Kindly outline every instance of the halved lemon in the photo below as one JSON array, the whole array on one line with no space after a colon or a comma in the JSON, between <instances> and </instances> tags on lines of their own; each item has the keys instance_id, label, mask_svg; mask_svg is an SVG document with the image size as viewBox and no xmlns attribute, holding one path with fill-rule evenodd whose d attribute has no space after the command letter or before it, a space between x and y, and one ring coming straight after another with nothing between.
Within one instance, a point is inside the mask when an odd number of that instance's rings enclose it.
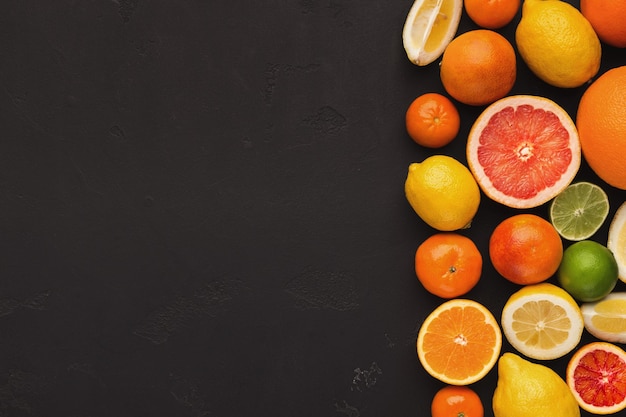
<instances>
[{"instance_id":1,"label":"halved lemon","mask_svg":"<svg viewBox=\"0 0 626 417\"><path fill-rule=\"evenodd\" d=\"M462 13L463 0L415 0L409 11L404 25L402 37L404 48L410 61L419 66L426 66L441 56L446 47L456 34Z\"/></svg>"},{"instance_id":2,"label":"halved lemon","mask_svg":"<svg viewBox=\"0 0 626 417\"><path fill-rule=\"evenodd\" d=\"M583 315L584 325L588 332L599 339L610 342L626 343L626 292L616 292L610 294L601 300L593 303L586 303L581 306L581 311Z\"/></svg>"},{"instance_id":3,"label":"halved lemon","mask_svg":"<svg viewBox=\"0 0 626 417\"><path fill-rule=\"evenodd\" d=\"M609 227L607 246L609 250L613 253L618 264L619 272L619 277L621 281L626 282L626 202L624 202L617 210Z\"/></svg>"},{"instance_id":4,"label":"halved lemon","mask_svg":"<svg viewBox=\"0 0 626 417\"><path fill-rule=\"evenodd\" d=\"M549 360L559 358L572 351L579 344L584 328L583 317L575 300L564 289L549 283L524 286L510 297L503 308L501 320L502 330L510 344L518 351L527 357L540 360Z\"/></svg>"}]
</instances>

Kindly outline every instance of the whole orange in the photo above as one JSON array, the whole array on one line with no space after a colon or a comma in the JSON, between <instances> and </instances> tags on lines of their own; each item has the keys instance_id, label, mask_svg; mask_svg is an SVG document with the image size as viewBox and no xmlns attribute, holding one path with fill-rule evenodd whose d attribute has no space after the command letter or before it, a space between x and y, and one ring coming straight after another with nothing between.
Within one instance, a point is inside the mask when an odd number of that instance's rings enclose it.
<instances>
[{"instance_id":1,"label":"whole orange","mask_svg":"<svg viewBox=\"0 0 626 417\"><path fill-rule=\"evenodd\" d=\"M591 84L582 95L577 112L576 123L583 155L588 164L599 177L612 186L626 190L626 66L621 66L607 71Z\"/></svg>"},{"instance_id":2,"label":"whole orange","mask_svg":"<svg viewBox=\"0 0 626 417\"><path fill-rule=\"evenodd\" d=\"M492 29L498 29L503 27L512 21L520 8L521 0L464 0L464 8L471 20L479 26L483 28Z\"/></svg>"},{"instance_id":3,"label":"whole orange","mask_svg":"<svg viewBox=\"0 0 626 417\"><path fill-rule=\"evenodd\" d=\"M438 391L433 398L431 405L431 417L484 417L484 408L481 400L478 394L472 389L466 386L462 386L446 385Z\"/></svg>"},{"instance_id":4,"label":"whole orange","mask_svg":"<svg viewBox=\"0 0 626 417\"><path fill-rule=\"evenodd\" d=\"M589 21L599 38L604 42L609 45L621 48L626 47L626 26L623 21L626 17L626 1L622 0L580 0L580 11Z\"/></svg>"},{"instance_id":5,"label":"whole orange","mask_svg":"<svg viewBox=\"0 0 626 417\"><path fill-rule=\"evenodd\" d=\"M460 116L458 111L454 104L446 96L436 93L427 93L421 95L414 100L407 110L405 118L407 131L410 137L417 143L423 146L431 148L438 148L446 145L452 141L458 133L460 128Z\"/></svg>"},{"instance_id":6,"label":"whole orange","mask_svg":"<svg viewBox=\"0 0 626 417\"><path fill-rule=\"evenodd\" d=\"M440 68L440 78L447 93L455 99L464 104L479 106L489 104L507 95L514 85L516 78L516 57L514 49L507 39L495 31L484 29L478 29L461 34L451 41L444 52Z\"/></svg>"},{"instance_id":7,"label":"whole orange","mask_svg":"<svg viewBox=\"0 0 626 417\"><path fill-rule=\"evenodd\" d=\"M418 246L415 257L415 269L417 277L427 291L442 298L454 298L469 292L479 281L482 271L482 255L472 240L465 236L451 232L433 234Z\"/></svg>"},{"instance_id":8,"label":"whole orange","mask_svg":"<svg viewBox=\"0 0 626 417\"><path fill-rule=\"evenodd\" d=\"M489 253L492 264L498 273L511 282L522 285L533 284L547 280L557 271L563 256L563 247L561 239L555 228L546 220L536 215L524 213L512 216L502 221L493 231L489 242Z\"/></svg>"}]
</instances>

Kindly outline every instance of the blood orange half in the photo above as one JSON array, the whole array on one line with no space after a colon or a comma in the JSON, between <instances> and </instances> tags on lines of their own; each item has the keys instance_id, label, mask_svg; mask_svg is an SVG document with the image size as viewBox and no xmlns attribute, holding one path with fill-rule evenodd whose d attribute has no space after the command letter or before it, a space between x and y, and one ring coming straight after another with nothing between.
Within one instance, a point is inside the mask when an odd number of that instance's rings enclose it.
<instances>
[{"instance_id":1,"label":"blood orange half","mask_svg":"<svg viewBox=\"0 0 626 417\"><path fill-rule=\"evenodd\" d=\"M578 171L581 161L581 149L577 131L574 123L566 111L553 101L543 97L524 95L517 95L503 98L488 106L475 121L470 131L467 144L467 156L468 164L480 187L489 198L507 206L515 208L530 208L539 206L553 198L569 185Z\"/></svg>"},{"instance_id":2,"label":"blood orange half","mask_svg":"<svg viewBox=\"0 0 626 417\"><path fill-rule=\"evenodd\" d=\"M569 387L581 408L593 414L610 414L615 413L626 408L626 352L616 345L606 342L592 342L578 349L569 362L566 374L566 380Z\"/></svg>"}]
</instances>

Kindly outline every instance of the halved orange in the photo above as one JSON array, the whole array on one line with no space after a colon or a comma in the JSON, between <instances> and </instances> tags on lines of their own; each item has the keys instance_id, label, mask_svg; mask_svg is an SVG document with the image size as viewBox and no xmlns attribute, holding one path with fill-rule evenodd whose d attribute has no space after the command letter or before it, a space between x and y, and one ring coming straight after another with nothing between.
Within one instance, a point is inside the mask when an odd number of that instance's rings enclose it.
<instances>
[{"instance_id":1,"label":"halved orange","mask_svg":"<svg viewBox=\"0 0 626 417\"><path fill-rule=\"evenodd\" d=\"M478 381L488 374L498 360L502 344L502 336L500 328L495 318L485 306L473 300L456 298L445 302L436 308L424 321L419 331L416 344L419 361L427 372L436 379L451 385L467 385Z\"/></svg>"},{"instance_id":2,"label":"halved orange","mask_svg":"<svg viewBox=\"0 0 626 417\"><path fill-rule=\"evenodd\" d=\"M581 408L593 414L611 414L616 413L626 408L626 352L616 345L606 342L592 342L577 350L568 363L566 374L566 380L569 387Z\"/></svg>"},{"instance_id":3,"label":"halved orange","mask_svg":"<svg viewBox=\"0 0 626 417\"><path fill-rule=\"evenodd\" d=\"M542 97L526 95L512 95L499 100L487 107L475 121L469 133L466 149L468 164L480 187L489 198L507 206L520 209L536 207L545 203L557 195L569 185L577 173L581 163L581 148L576 126L567 112L552 100Z\"/></svg>"}]
</instances>

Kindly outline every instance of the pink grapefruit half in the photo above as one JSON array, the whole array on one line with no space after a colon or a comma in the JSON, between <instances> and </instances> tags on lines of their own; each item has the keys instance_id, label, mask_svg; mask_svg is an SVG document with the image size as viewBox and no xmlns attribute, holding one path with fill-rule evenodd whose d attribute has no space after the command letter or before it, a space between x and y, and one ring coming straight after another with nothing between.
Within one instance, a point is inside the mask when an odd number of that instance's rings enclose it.
<instances>
[{"instance_id":1,"label":"pink grapefruit half","mask_svg":"<svg viewBox=\"0 0 626 417\"><path fill-rule=\"evenodd\" d=\"M477 118L470 131L466 148L469 167L483 192L491 199L507 206L520 209L540 206L553 198L568 186L577 174L581 161L581 149L576 126L566 111L552 100L542 97L526 95L515 95L506 97L489 105Z\"/></svg>"},{"instance_id":2,"label":"pink grapefruit half","mask_svg":"<svg viewBox=\"0 0 626 417\"><path fill-rule=\"evenodd\" d=\"M571 391L582 409L594 414L613 414L626 408L626 352L616 345L606 342L591 342L577 350L571 358L568 364L566 374L566 381Z\"/></svg>"}]
</instances>

